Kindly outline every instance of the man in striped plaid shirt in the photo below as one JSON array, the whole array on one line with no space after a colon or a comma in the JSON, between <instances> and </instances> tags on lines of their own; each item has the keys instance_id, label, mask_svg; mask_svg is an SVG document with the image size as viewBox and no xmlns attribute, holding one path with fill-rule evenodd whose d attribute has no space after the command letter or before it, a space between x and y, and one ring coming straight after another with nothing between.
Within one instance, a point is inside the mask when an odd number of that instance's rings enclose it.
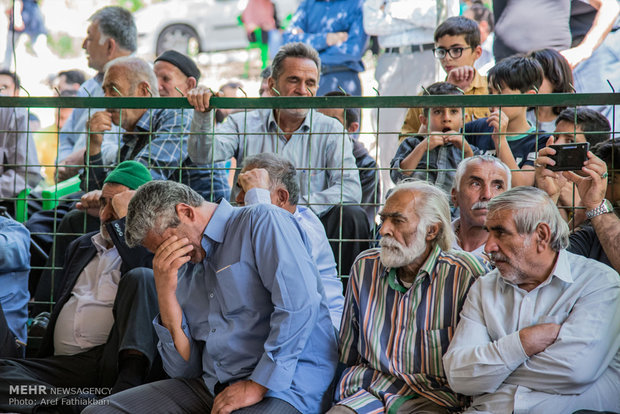
<instances>
[{"instance_id":1,"label":"man in striped plaid shirt","mask_svg":"<svg viewBox=\"0 0 620 414\"><path fill-rule=\"evenodd\" d=\"M450 211L447 196L443 191L425 182L405 181L395 187L380 214L382 220L380 248L368 250L359 255L352 269L345 301L345 307L340 332L340 362L346 365L337 387L335 398L337 405L330 409L329 414L372 413L446 413L462 410L467 404L469 399L450 390L442 364L442 356L446 351L458 322L460 310L470 287L476 278L487 271L480 262L467 252L448 251L451 247L455 236L450 224Z\"/></svg>"}]
</instances>

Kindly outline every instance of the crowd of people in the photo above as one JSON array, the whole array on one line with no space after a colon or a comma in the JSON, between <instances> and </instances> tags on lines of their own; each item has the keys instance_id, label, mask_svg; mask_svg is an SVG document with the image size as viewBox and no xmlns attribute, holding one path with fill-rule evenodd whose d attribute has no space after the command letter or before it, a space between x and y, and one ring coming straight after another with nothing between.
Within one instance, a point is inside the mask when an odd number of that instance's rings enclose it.
<instances>
[{"instance_id":1,"label":"crowd of people","mask_svg":"<svg viewBox=\"0 0 620 414\"><path fill-rule=\"evenodd\" d=\"M0 411L67 413L365 413L620 413L620 143L614 136L614 106L446 107L378 109L374 114L379 157L375 160L359 140L360 111L350 108L283 108L217 112L213 99L239 86L228 82L217 92L200 83L201 71L190 57L169 49L150 62L136 56L137 32L132 13L119 6L107 6L91 14L83 47L95 77L85 80L69 70L58 75L65 96L116 97L187 97L187 108L77 108L61 115L53 182L79 177L81 191L65 198L51 211L41 208L34 189L26 206L29 218L22 224L13 219L17 192L35 188L42 178L27 110L0 107L0 145L4 157L0 175ZM458 0L423 2L395 0L304 0L293 17L268 70L264 71L260 96L304 97L361 95L362 56L371 35L382 49L376 71L380 95L526 95L599 91L591 78L606 79L604 62L620 43L613 42L620 6L614 1L496 0L492 12L479 1L468 1L460 14ZM0 71L2 93L18 96L19 76ZM559 153L585 145L582 157L561 158ZM558 30L539 32L539 20L553 20ZM436 64L442 67L446 79L436 82Z\"/></svg>"}]
</instances>

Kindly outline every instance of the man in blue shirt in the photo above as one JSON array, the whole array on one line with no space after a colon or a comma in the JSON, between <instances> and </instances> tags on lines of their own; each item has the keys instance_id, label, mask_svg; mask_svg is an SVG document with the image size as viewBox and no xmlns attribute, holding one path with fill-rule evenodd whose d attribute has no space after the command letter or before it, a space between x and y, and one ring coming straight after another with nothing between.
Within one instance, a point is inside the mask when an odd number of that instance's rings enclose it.
<instances>
[{"instance_id":1,"label":"man in blue shirt","mask_svg":"<svg viewBox=\"0 0 620 414\"><path fill-rule=\"evenodd\" d=\"M28 316L27 305L30 297L28 289L28 272L30 268L30 236L28 230L18 222L0 215L0 353L0 357L22 357L26 340L26 324Z\"/></svg>"},{"instance_id":2,"label":"man in blue shirt","mask_svg":"<svg viewBox=\"0 0 620 414\"><path fill-rule=\"evenodd\" d=\"M308 237L310 244L310 254L318 269L325 292L334 328L339 329L344 305L343 287L342 282L338 276L335 260L322 224L318 218L309 208L297 205L299 197L299 189L296 179L296 170L291 162L274 153L261 153L244 159L237 183L240 190L236 198L237 205L272 204L282 208L293 215Z\"/></svg>"},{"instance_id":3,"label":"man in blue shirt","mask_svg":"<svg viewBox=\"0 0 620 414\"><path fill-rule=\"evenodd\" d=\"M302 42L308 44L318 51L322 64L320 81L317 96L321 96L328 92L335 90L341 87L348 93L355 96L361 96L362 90L359 75L364 69L362 58L368 37L363 28L362 5L362 0L305 0L299 6L287 30L283 35L283 43Z\"/></svg>"},{"instance_id":4,"label":"man in blue shirt","mask_svg":"<svg viewBox=\"0 0 620 414\"><path fill-rule=\"evenodd\" d=\"M90 406L84 413L111 412L182 412L247 413L321 413L328 407L331 396L327 390L334 376L337 357L336 339L316 267L309 255L309 242L295 218L281 208L264 204L236 209L223 199L219 205L208 202L187 186L170 181L154 181L140 187L129 205L125 238L129 245L141 244L155 253L153 268L161 314L153 322L160 339L158 346L165 369L172 379L157 382L120 393L109 399L109 405Z\"/></svg>"}]
</instances>

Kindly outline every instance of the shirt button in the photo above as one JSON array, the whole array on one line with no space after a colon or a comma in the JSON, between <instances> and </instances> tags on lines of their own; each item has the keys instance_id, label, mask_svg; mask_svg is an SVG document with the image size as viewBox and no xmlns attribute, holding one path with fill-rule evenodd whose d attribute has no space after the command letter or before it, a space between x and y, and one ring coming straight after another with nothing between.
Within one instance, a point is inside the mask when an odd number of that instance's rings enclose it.
<instances>
[{"instance_id":1,"label":"shirt button","mask_svg":"<svg viewBox=\"0 0 620 414\"><path fill-rule=\"evenodd\" d=\"M215 328L211 330L212 333L216 332L216 329Z\"/></svg>"},{"instance_id":2,"label":"shirt button","mask_svg":"<svg viewBox=\"0 0 620 414\"><path fill-rule=\"evenodd\" d=\"M214 296L213 292L212 294L211 292L209 295L209 298L213 298Z\"/></svg>"}]
</instances>

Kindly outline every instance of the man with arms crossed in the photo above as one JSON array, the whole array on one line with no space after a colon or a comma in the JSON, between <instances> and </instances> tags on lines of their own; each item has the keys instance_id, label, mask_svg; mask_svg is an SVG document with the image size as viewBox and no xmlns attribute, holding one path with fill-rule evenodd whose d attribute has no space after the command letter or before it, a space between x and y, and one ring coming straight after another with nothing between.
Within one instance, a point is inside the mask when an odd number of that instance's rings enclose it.
<instances>
[{"instance_id":1,"label":"man with arms crossed","mask_svg":"<svg viewBox=\"0 0 620 414\"><path fill-rule=\"evenodd\" d=\"M499 195L489 202L489 211L485 225L489 232L485 248L496 269L477 280L468 293L457 330L444 359L444 365L451 388L457 392L473 396L473 404L467 412L516 413L570 413L580 409L620 411L620 354L620 279L617 272L601 263L567 252L569 229L553 202L544 191L532 187L520 186ZM588 170L588 174L601 175L600 171Z\"/></svg>"}]
</instances>

